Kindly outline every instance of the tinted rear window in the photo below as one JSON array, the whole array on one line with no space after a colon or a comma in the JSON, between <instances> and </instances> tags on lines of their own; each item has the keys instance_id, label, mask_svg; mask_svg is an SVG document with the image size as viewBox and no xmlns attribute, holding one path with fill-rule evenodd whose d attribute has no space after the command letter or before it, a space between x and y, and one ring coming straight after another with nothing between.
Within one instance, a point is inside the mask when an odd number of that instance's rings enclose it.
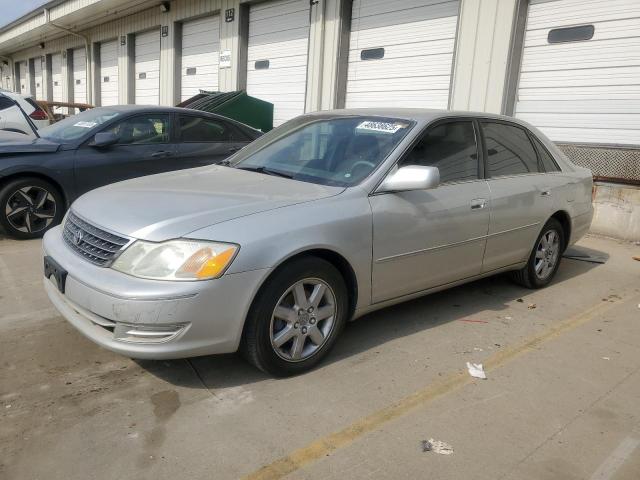
<instances>
[{"instance_id":1,"label":"tinted rear window","mask_svg":"<svg viewBox=\"0 0 640 480\"><path fill-rule=\"evenodd\" d=\"M491 177L532 173L539 172L537 154L526 133L522 128L506 124L489 122L481 122L484 134L488 157L487 156L488 175Z\"/></svg>"},{"instance_id":2,"label":"tinted rear window","mask_svg":"<svg viewBox=\"0 0 640 480\"><path fill-rule=\"evenodd\" d=\"M555 161L552 157L547 150L538 139L532 136L535 145L537 150L542 164L546 172L553 172L560 171L560 169Z\"/></svg>"}]
</instances>

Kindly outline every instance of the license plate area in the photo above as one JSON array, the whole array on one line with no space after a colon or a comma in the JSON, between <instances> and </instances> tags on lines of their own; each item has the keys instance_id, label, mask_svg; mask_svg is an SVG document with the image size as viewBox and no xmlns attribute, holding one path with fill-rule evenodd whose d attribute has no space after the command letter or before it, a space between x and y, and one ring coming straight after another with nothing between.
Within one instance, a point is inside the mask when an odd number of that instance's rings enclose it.
<instances>
[{"instance_id":1,"label":"license plate area","mask_svg":"<svg viewBox=\"0 0 640 480\"><path fill-rule=\"evenodd\" d=\"M67 271L61 267L58 263L49 256L44 256L44 274L45 278L49 279L53 276L59 291L64 294L66 285Z\"/></svg>"}]
</instances>

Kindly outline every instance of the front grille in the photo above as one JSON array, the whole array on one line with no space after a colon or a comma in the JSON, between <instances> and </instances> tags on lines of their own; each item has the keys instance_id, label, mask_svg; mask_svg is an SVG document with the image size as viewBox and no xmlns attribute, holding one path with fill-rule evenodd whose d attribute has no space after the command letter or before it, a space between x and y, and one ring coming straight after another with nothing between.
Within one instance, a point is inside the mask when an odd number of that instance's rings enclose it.
<instances>
[{"instance_id":1,"label":"front grille","mask_svg":"<svg viewBox=\"0 0 640 480\"><path fill-rule=\"evenodd\" d=\"M99 266L108 267L115 259L115 257L129 241L127 238L121 237L105 231L86 222L70 211L64 226L63 233L63 237L67 245L75 252L94 264Z\"/></svg>"}]
</instances>

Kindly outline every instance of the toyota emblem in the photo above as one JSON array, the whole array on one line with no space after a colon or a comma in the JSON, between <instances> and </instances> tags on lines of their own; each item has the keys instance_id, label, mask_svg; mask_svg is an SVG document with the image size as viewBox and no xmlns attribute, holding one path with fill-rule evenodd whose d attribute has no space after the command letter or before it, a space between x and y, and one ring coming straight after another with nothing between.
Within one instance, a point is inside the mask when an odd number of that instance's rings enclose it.
<instances>
[{"instance_id":1,"label":"toyota emblem","mask_svg":"<svg viewBox=\"0 0 640 480\"><path fill-rule=\"evenodd\" d=\"M77 230L74 234L73 238L74 242L75 245L79 245L82 242L83 238L83 233L81 230Z\"/></svg>"}]
</instances>

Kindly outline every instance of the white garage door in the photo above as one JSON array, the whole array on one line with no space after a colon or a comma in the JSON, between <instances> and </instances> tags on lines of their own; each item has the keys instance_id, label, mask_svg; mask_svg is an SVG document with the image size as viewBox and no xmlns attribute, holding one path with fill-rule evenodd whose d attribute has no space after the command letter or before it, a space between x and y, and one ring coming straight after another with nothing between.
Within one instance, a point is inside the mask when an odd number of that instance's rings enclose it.
<instances>
[{"instance_id":1,"label":"white garage door","mask_svg":"<svg viewBox=\"0 0 640 480\"><path fill-rule=\"evenodd\" d=\"M640 144L640 0L559 0L551 2L532 1L529 7L515 111L515 115L536 125L553 140L563 142L618 144Z\"/></svg>"},{"instance_id":2,"label":"white garage door","mask_svg":"<svg viewBox=\"0 0 640 480\"><path fill-rule=\"evenodd\" d=\"M215 15L183 23L182 34L182 56L181 97L183 101L197 94L202 90L216 91L218 87L218 76L220 41L220 17Z\"/></svg>"},{"instance_id":3,"label":"white garage door","mask_svg":"<svg viewBox=\"0 0 640 480\"><path fill-rule=\"evenodd\" d=\"M251 95L274 104L274 127L304 112L305 106L306 82L310 17L310 4L308 0L280 0L280 1L260 3L250 6L247 77L247 92Z\"/></svg>"},{"instance_id":4,"label":"white garage door","mask_svg":"<svg viewBox=\"0 0 640 480\"><path fill-rule=\"evenodd\" d=\"M459 7L459 1L427 0L390 0L386 1L354 0L353 5L346 98L346 107L398 107L447 108L448 102Z\"/></svg>"},{"instance_id":5,"label":"white garage door","mask_svg":"<svg viewBox=\"0 0 640 480\"><path fill-rule=\"evenodd\" d=\"M62 101L63 97L62 78L62 59L61 54L52 54L51 59L51 70L52 92L54 101Z\"/></svg>"},{"instance_id":6,"label":"white garage door","mask_svg":"<svg viewBox=\"0 0 640 480\"><path fill-rule=\"evenodd\" d=\"M27 74L28 72L28 63L25 61L19 63L19 93L26 95L30 93L29 79Z\"/></svg>"},{"instance_id":7,"label":"white garage door","mask_svg":"<svg viewBox=\"0 0 640 480\"><path fill-rule=\"evenodd\" d=\"M141 105L159 105L159 90L160 84L159 80L160 66L160 37L158 29L148 32L136 34L135 37L135 103Z\"/></svg>"},{"instance_id":8,"label":"white garage door","mask_svg":"<svg viewBox=\"0 0 640 480\"><path fill-rule=\"evenodd\" d=\"M43 72L42 60L40 56L33 59L34 65L34 73L35 95L36 99L41 100L45 100L45 91L42 72Z\"/></svg>"},{"instance_id":9,"label":"white garage door","mask_svg":"<svg viewBox=\"0 0 640 480\"><path fill-rule=\"evenodd\" d=\"M100 44L100 106L118 105L118 83L119 79L118 62L118 41L112 41L108 42L104 42Z\"/></svg>"},{"instance_id":10,"label":"white garage door","mask_svg":"<svg viewBox=\"0 0 640 480\"><path fill-rule=\"evenodd\" d=\"M84 48L73 49L72 65L73 65L72 79L73 85L73 102L78 103L87 103L86 76L86 56Z\"/></svg>"}]
</instances>

